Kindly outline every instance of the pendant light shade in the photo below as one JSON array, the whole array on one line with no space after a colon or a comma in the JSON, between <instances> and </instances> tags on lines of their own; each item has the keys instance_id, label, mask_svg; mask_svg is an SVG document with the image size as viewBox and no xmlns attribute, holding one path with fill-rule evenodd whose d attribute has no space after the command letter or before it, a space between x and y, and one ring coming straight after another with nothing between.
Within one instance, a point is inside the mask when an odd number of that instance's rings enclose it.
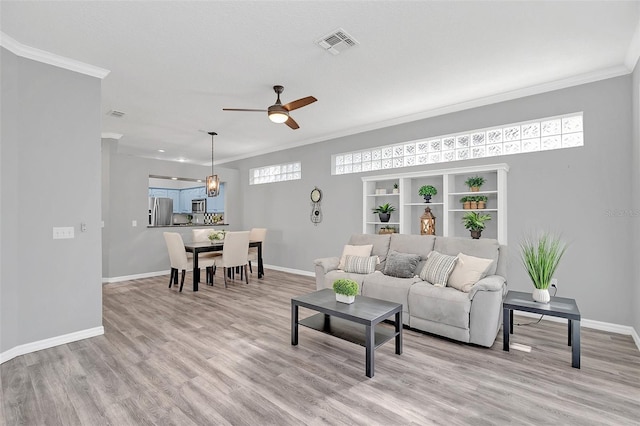
<instances>
[{"instance_id":1,"label":"pendant light shade","mask_svg":"<svg viewBox=\"0 0 640 426\"><path fill-rule=\"evenodd\" d=\"M218 196L220 190L220 186L219 177L214 174L214 136L218 134L214 132L207 132L212 136L211 151L211 175L206 177L206 181L207 197L214 197Z\"/></svg>"}]
</instances>

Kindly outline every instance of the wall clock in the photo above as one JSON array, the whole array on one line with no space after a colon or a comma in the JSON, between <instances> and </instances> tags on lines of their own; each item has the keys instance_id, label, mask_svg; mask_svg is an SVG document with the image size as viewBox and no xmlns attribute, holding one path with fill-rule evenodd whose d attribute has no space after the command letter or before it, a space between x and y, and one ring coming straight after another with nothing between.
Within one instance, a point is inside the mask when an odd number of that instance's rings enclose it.
<instances>
[{"instance_id":1,"label":"wall clock","mask_svg":"<svg viewBox=\"0 0 640 426\"><path fill-rule=\"evenodd\" d=\"M320 209L320 203L322 199L322 191L316 187L311 191L310 196L312 207L310 218L311 222L316 225L322 221L322 213Z\"/></svg>"}]
</instances>

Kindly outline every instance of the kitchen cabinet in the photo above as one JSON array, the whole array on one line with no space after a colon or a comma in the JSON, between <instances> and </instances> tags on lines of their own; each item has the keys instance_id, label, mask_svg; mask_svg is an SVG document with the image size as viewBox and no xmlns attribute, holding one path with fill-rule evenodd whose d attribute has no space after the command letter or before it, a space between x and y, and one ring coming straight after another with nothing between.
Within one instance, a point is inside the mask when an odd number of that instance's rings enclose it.
<instances>
[{"instance_id":1,"label":"kitchen cabinet","mask_svg":"<svg viewBox=\"0 0 640 426\"><path fill-rule=\"evenodd\" d=\"M393 226L402 234L420 234L420 218L426 207L430 207L433 215L437 218L436 227L436 236L446 236L469 237L469 231L464 229L461 221L464 214L470 210L464 210L460 201L461 197L473 195L485 195L488 199L486 208L474 210L490 214L492 218L482 235L483 238L496 238L502 245L507 243L507 173L509 169L507 164L490 165L445 169L398 174L363 177L363 233L378 233L383 226ZM388 223L380 222L377 216L372 213L373 208L386 203L392 204L396 209ZM480 192L470 192L464 183L466 179L476 175L486 178ZM422 185L433 185L438 192L429 203L425 203L418 191ZM394 184L398 184L398 191L395 195L392 192Z\"/></svg>"},{"instance_id":2,"label":"kitchen cabinet","mask_svg":"<svg viewBox=\"0 0 640 426\"><path fill-rule=\"evenodd\" d=\"M167 197L172 199L173 201L173 213L178 213L181 211L180 200L180 190L176 189L168 189L167 192Z\"/></svg>"},{"instance_id":3,"label":"kitchen cabinet","mask_svg":"<svg viewBox=\"0 0 640 426\"><path fill-rule=\"evenodd\" d=\"M224 213L224 208L225 202L224 204L225 192L225 183L220 183L220 189L219 193L217 197L207 197L207 213Z\"/></svg>"},{"instance_id":4,"label":"kitchen cabinet","mask_svg":"<svg viewBox=\"0 0 640 426\"><path fill-rule=\"evenodd\" d=\"M149 197L166 197L168 196L167 189L163 188L149 188Z\"/></svg>"}]
</instances>

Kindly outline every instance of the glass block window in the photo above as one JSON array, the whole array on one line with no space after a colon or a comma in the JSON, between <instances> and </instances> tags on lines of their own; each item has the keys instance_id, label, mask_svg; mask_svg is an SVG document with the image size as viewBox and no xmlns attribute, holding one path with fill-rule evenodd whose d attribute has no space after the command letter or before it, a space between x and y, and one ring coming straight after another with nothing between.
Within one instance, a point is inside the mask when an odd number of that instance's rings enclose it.
<instances>
[{"instance_id":1,"label":"glass block window","mask_svg":"<svg viewBox=\"0 0 640 426\"><path fill-rule=\"evenodd\" d=\"M378 170L383 170L462 160L576 147L583 146L583 112L578 112L560 116L544 118L525 122L507 124L490 128L467 131L399 144L387 145L363 150L332 155L332 174L336 175Z\"/></svg>"},{"instance_id":2,"label":"glass block window","mask_svg":"<svg viewBox=\"0 0 640 426\"><path fill-rule=\"evenodd\" d=\"M293 163L289 163L277 165L273 165L250 169L249 184L252 185L269 183L296 180L301 179L301 162L295 162ZM345 158L342 156L340 166L342 173L345 173L345 166L349 166L347 173L351 173L356 172L353 168L351 163L356 155L348 154L349 164L345 164ZM362 170L359 168L358 172Z\"/></svg>"}]
</instances>

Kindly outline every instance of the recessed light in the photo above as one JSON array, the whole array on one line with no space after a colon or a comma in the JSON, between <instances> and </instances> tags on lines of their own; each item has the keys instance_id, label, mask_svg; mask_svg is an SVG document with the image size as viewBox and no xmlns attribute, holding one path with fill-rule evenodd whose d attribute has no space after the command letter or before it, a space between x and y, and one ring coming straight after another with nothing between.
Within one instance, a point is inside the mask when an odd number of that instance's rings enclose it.
<instances>
[{"instance_id":1,"label":"recessed light","mask_svg":"<svg viewBox=\"0 0 640 426\"><path fill-rule=\"evenodd\" d=\"M187 161L183 158L179 158L178 161L180 162L182 162Z\"/></svg>"},{"instance_id":2,"label":"recessed light","mask_svg":"<svg viewBox=\"0 0 640 426\"><path fill-rule=\"evenodd\" d=\"M178 178L177 177L173 177L170 179L174 180L178 180Z\"/></svg>"},{"instance_id":3,"label":"recessed light","mask_svg":"<svg viewBox=\"0 0 640 426\"><path fill-rule=\"evenodd\" d=\"M166 151L163 149L158 149L158 152L163 153Z\"/></svg>"},{"instance_id":4,"label":"recessed light","mask_svg":"<svg viewBox=\"0 0 640 426\"><path fill-rule=\"evenodd\" d=\"M199 179L196 181L200 183L203 181L200 179Z\"/></svg>"}]
</instances>

